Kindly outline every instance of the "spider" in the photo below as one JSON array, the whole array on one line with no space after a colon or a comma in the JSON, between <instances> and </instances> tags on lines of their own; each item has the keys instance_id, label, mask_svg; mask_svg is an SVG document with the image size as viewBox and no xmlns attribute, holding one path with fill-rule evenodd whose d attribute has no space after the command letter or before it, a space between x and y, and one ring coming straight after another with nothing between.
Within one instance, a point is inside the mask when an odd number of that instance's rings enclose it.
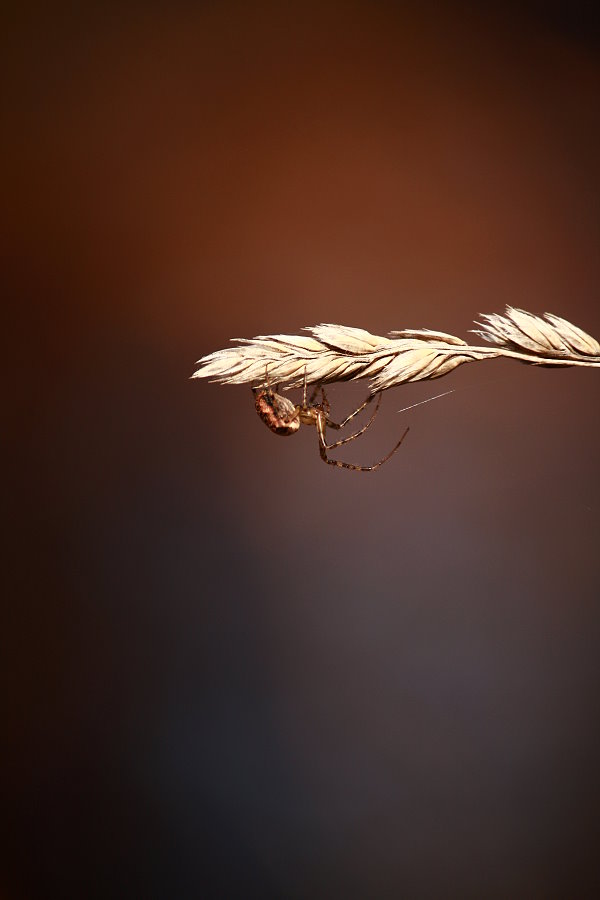
<instances>
[{"instance_id":1,"label":"spider","mask_svg":"<svg viewBox=\"0 0 600 900\"><path fill-rule=\"evenodd\" d=\"M369 428L378 413L383 392L378 392L375 410L368 422L356 433L330 444L326 442L326 428L341 429L365 408L376 396L371 395L354 411L338 424L329 419L330 406L323 388L321 387L322 403L314 403L320 386L316 386L307 404L307 375L305 369L303 389L303 402L299 405L293 404L291 400L278 393L279 385L272 389L266 371L266 387L253 388L256 411L264 423L277 435L288 436L297 433L301 424L314 425L318 433L320 457L327 464L355 471L373 471L389 460L399 448L409 430L408 426L395 447L378 462L371 466L360 466L328 458L327 451L332 450L357 438Z\"/></svg>"}]
</instances>

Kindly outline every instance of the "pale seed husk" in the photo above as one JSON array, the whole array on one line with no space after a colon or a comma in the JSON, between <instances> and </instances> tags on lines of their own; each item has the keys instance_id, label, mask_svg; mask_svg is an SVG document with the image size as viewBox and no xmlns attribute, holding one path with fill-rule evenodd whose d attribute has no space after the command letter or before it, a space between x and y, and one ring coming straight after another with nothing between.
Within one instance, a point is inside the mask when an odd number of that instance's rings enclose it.
<instances>
[{"instance_id":1,"label":"pale seed husk","mask_svg":"<svg viewBox=\"0 0 600 900\"><path fill-rule=\"evenodd\" d=\"M405 383L441 377L463 363L501 357L512 358L527 364L550 366L577 366L600 367L600 344L588 334L563 318L546 313L542 317L508 306L504 315L492 314L482 315L475 333L487 342L487 346L471 346L459 337L426 329L413 329L391 332L389 336L374 335L361 328L331 324L323 324L303 329L312 335L272 335L246 339L235 339L239 344L213 352L198 361L199 369L191 376L228 384L278 385L291 388L301 386L306 376L307 383L325 383L370 378L372 392L388 389Z\"/></svg>"}]
</instances>

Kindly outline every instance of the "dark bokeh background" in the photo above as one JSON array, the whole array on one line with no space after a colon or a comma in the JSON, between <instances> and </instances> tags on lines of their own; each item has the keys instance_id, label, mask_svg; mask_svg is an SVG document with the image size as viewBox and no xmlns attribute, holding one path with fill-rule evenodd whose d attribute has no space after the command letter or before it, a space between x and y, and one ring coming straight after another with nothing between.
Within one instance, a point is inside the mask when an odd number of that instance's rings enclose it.
<instances>
[{"instance_id":1,"label":"dark bokeh background","mask_svg":"<svg viewBox=\"0 0 600 900\"><path fill-rule=\"evenodd\" d=\"M4 157L4 426L9 454L4 472L9 504L3 637L2 898L87 897L378 897L542 898L599 896L600 615L598 371L541 371L506 361L465 367L442 381L387 392L377 425L344 456L366 464L385 453L408 421L412 431L394 460L372 476L323 467L310 429L282 442L258 422L248 390L188 380L196 359L238 336L291 331L323 321L362 326L376 333L407 327L441 328L465 337L476 313L501 311L507 301L539 314L548 309L599 336L600 62L590 5L528 3L482 11L477 4L219 4L87 7L39 14L26 4L5 15L3 65L8 110ZM333 410L343 414L365 393L360 384L332 388ZM399 416L395 410L452 386L458 393Z\"/></svg>"}]
</instances>

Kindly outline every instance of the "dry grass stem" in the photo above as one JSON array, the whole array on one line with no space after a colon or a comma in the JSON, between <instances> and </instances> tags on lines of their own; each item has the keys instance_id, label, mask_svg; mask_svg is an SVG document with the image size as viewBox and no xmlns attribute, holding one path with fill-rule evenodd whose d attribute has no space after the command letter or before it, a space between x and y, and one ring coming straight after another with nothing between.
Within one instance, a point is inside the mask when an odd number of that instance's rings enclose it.
<instances>
[{"instance_id":1,"label":"dry grass stem","mask_svg":"<svg viewBox=\"0 0 600 900\"><path fill-rule=\"evenodd\" d=\"M373 335L362 329L341 325L323 324L303 329L312 335L281 335L259 336L252 339L235 339L239 345L213 352L198 361L199 368L192 377L206 377L221 383L265 385L267 370L270 383L296 388L302 384L305 371L310 384L370 378L372 393L410 382L441 377L463 363L501 357L509 357L528 364L548 366L583 366L600 367L600 344L592 337L562 318L546 313L543 318L508 306L505 314L482 315L483 322L472 332L487 341L489 346L473 346L452 335L427 329L395 331L385 337Z\"/></svg>"}]
</instances>

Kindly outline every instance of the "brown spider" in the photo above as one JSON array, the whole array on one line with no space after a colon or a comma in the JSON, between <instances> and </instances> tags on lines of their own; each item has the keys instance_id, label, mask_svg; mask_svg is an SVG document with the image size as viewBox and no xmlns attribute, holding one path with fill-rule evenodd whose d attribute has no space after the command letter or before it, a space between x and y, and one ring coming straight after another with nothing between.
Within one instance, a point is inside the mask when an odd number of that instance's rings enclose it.
<instances>
[{"instance_id":1,"label":"brown spider","mask_svg":"<svg viewBox=\"0 0 600 900\"><path fill-rule=\"evenodd\" d=\"M278 393L279 384L272 391L266 372L266 387L253 388L256 410L263 422L277 435L288 436L296 433L302 424L314 425L317 429L319 441L319 450L321 458L327 464L355 471L373 471L390 459L400 446L409 430L408 426L399 441L390 453L372 466L360 466L328 458L327 452L351 441L363 434L370 426L374 420L380 407L382 392L378 393L375 411L365 426L355 433L331 444L325 443L326 428L341 429L373 400L375 395L371 395L354 411L338 424L329 419L330 406L324 391L321 387L322 400L320 404L314 402L319 389L319 383L315 388L307 404L307 378L305 370L303 390L303 403L297 406L292 401Z\"/></svg>"}]
</instances>

